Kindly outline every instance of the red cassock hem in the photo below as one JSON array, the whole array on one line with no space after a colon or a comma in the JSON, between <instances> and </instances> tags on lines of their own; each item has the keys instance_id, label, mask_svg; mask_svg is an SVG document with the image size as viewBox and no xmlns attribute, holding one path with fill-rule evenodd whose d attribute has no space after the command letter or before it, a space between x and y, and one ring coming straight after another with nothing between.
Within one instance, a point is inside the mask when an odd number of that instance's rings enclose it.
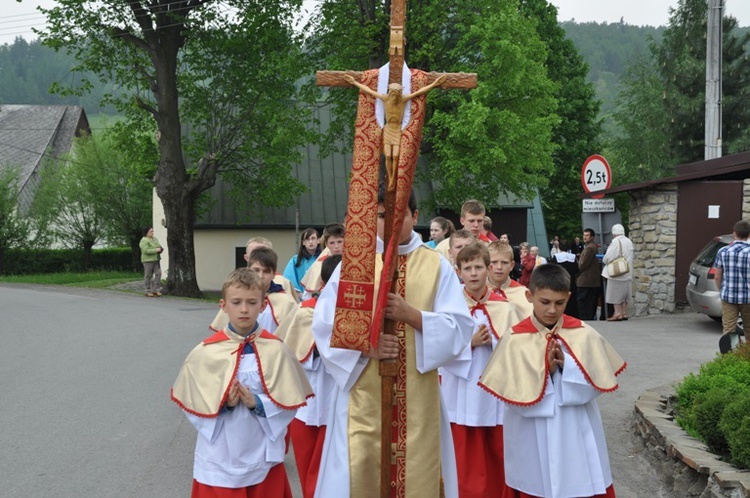
<instances>
[{"instance_id":1,"label":"red cassock hem","mask_svg":"<svg viewBox=\"0 0 750 498\"><path fill-rule=\"evenodd\" d=\"M192 493L190 497L195 498L266 498L270 497L287 498L293 498L293 497L283 462L272 467L265 479L260 483L254 485L241 488L229 488L205 485L193 479Z\"/></svg>"},{"instance_id":2,"label":"red cassock hem","mask_svg":"<svg viewBox=\"0 0 750 498\"><path fill-rule=\"evenodd\" d=\"M325 438L326 426L309 426L297 419L293 419L289 427L289 431L294 449L295 460L299 475L304 498L312 498L315 490L322 455L323 443Z\"/></svg>"},{"instance_id":3,"label":"red cassock hem","mask_svg":"<svg viewBox=\"0 0 750 498\"><path fill-rule=\"evenodd\" d=\"M529 495L520 491L507 487L506 488L504 493L501 498L539 498L532 495ZM609 485L606 489L604 494L598 494L591 497L580 497L583 498L616 498L614 489L613 485Z\"/></svg>"},{"instance_id":4,"label":"red cassock hem","mask_svg":"<svg viewBox=\"0 0 750 498\"><path fill-rule=\"evenodd\" d=\"M481 427L470 427L451 423L451 429L453 437L457 469L459 492L460 498L469 498L500 497L505 489L505 481L503 447L504 442L503 431L503 426Z\"/></svg>"}]
</instances>

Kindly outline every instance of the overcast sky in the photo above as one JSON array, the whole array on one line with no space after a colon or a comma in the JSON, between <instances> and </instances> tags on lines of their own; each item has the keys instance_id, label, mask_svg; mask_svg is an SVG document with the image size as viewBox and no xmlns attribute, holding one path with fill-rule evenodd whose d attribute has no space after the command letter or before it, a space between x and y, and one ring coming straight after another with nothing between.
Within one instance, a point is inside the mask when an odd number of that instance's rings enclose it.
<instances>
[{"instance_id":1,"label":"overcast sky","mask_svg":"<svg viewBox=\"0 0 750 498\"><path fill-rule=\"evenodd\" d=\"M678 0L552 0L552 4L558 7L559 11L558 19L562 21L574 19L579 22L595 21L600 22L619 22L622 17L627 24L656 26L668 24L669 8L677 6ZM56 5L54 0L22 0L21 4L13 0L0 0L2 7L0 15L0 43L12 43L16 36L21 36L29 40L35 38L31 27L43 27L45 17L35 10L37 4L49 7ZM741 26L750 26L750 0L724 0L726 13L737 18ZM316 0L304 0L309 3Z\"/></svg>"}]
</instances>

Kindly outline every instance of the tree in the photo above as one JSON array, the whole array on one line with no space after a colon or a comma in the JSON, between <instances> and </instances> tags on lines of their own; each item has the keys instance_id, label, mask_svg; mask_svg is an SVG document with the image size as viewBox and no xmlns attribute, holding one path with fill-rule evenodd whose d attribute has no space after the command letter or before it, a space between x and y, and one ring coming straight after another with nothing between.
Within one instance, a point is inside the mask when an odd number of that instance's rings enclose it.
<instances>
[{"instance_id":1,"label":"tree","mask_svg":"<svg viewBox=\"0 0 750 498\"><path fill-rule=\"evenodd\" d=\"M44 44L58 50L70 50L79 62L77 70L94 72L104 81L113 81L128 91L127 97L109 96L109 101L135 121L145 113L156 122L159 161L153 184L164 208L168 230L169 266L167 290L176 295L195 296L201 294L196 282L193 230L196 203L201 193L213 186L218 174L226 174L237 192L263 205L289 205L304 187L291 177L291 164L300 157L297 146L309 141L308 122L310 110L294 83L310 71L300 50L300 40L292 25L301 0L113 0L103 5L95 0L59 0L53 9L41 9L48 17L48 28L39 34ZM91 88L91 81L82 78L80 93Z\"/></svg>"},{"instance_id":2,"label":"tree","mask_svg":"<svg viewBox=\"0 0 750 498\"><path fill-rule=\"evenodd\" d=\"M148 179L152 174L152 166L158 161L153 132L147 135L134 129L126 123L119 123L101 136L85 136L76 139L74 146L75 154L73 160L68 167L79 171L86 179L84 183L93 201L93 206L103 226L104 237L111 243L126 243L130 246L133 257L133 268L140 268L140 253L139 244L145 228L151 225L152 211L152 185Z\"/></svg>"},{"instance_id":3,"label":"tree","mask_svg":"<svg viewBox=\"0 0 750 498\"><path fill-rule=\"evenodd\" d=\"M582 191L580 179L581 168L586 158L592 154L601 152L600 135L602 126L597 118L599 106L593 85L587 81L588 66L557 22L557 9L545 0L520 0L520 12L528 18L536 20L536 31L547 47L546 67L549 78L557 84L555 95L558 102L557 113L560 119L552 131L552 140L556 147L553 156L554 167L547 184L540 190L546 228L565 239L581 233L581 201L578 196Z\"/></svg>"},{"instance_id":4,"label":"tree","mask_svg":"<svg viewBox=\"0 0 750 498\"><path fill-rule=\"evenodd\" d=\"M640 182L655 178L670 176L674 174L673 161L667 137L671 126L669 117L664 111L663 82L653 61L645 57L640 57L629 66L622 78L617 108L613 116L619 126L620 131L611 141L610 162L613 172L620 184Z\"/></svg>"},{"instance_id":5,"label":"tree","mask_svg":"<svg viewBox=\"0 0 750 498\"><path fill-rule=\"evenodd\" d=\"M31 225L28 219L18 214L17 203L20 190L20 184L19 179L20 169L6 165L0 168L0 275L4 270L5 253L10 249L24 245L28 239L31 231Z\"/></svg>"},{"instance_id":6,"label":"tree","mask_svg":"<svg viewBox=\"0 0 750 498\"><path fill-rule=\"evenodd\" d=\"M674 174L672 166L703 159L704 153L706 27L707 23L707 2L703 0L680 0L676 9L671 10L669 26L663 34L661 42L651 42L651 62L637 61L623 82L617 119L623 130L623 135L613 143L616 155L629 162L628 169L639 168L640 179L644 180ZM750 122L749 90L750 86L750 66L746 61L750 44L750 33L738 34L736 18L727 15L723 20L723 55L722 140L725 151L743 150L749 145L746 131ZM646 156L643 137L662 137L663 145L658 144L647 151L651 156ZM640 124L628 122L636 111L642 117Z\"/></svg>"},{"instance_id":7,"label":"tree","mask_svg":"<svg viewBox=\"0 0 750 498\"><path fill-rule=\"evenodd\" d=\"M407 3L406 60L410 66L429 71L478 72L478 88L469 92L431 92L421 152L429 158L428 178L435 188L433 202L456 209L469 197L484 199L490 206L502 191L532 197L534 186L543 185L552 169L551 129L559 121L555 113L554 84L547 76L545 68L546 48L536 34L533 22L519 14L517 3L489 0L444 0ZM367 69L381 66L387 61L389 10L390 3L371 0L325 1L319 4L312 16L307 30L310 34L307 46L318 67L330 69ZM331 137L349 142L356 100L356 91L330 91L328 98L336 117L331 125Z\"/></svg>"},{"instance_id":8,"label":"tree","mask_svg":"<svg viewBox=\"0 0 750 498\"><path fill-rule=\"evenodd\" d=\"M83 250L83 271L89 271L93 246L102 239L105 234L104 223L98 210L93 185L99 178L88 174L86 164L74 162L64 158L45 165L41 170L40 181L33 202L31 212L35 218L48 227L47 230L59 244L71 248L79 248Z\"/></svg>"}]
</instances>

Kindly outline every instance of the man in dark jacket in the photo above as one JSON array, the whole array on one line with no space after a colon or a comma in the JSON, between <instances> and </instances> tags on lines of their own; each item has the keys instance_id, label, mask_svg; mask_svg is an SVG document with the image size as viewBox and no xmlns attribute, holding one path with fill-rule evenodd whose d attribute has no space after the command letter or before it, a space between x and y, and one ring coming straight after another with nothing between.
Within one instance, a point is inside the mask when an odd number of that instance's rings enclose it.
<instances>
[{"instance_id":1,"label":"man in dark jacket","mask_svg":"<svg viewBox=\"0 0 750 498\"><path fill-rule=\"evenodd\" d=\"M596 257L597 251L596 245L594 241L595 235L594 229L586 228L583 234L583 239L585 246L578 262L579 272L576 278L578 309L580 319L585 320L596 320L596 315L597 301L599 296L601 284L600 275L601 270L599 262Z\"/></svg>"}]
</instances>

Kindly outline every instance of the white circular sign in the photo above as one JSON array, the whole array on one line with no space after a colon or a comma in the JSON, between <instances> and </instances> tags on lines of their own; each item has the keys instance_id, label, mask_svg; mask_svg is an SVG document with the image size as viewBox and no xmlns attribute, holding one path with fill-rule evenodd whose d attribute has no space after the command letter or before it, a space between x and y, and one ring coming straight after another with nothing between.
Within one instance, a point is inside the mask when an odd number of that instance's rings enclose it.
<instances>
[{"instance_id":1,"label":"white circular sign","mask_svg":"<svg viewBox=\"0 0 750 498\"><path fill-rule=\"evenodd\" d=\"M583 164L581 180L585 192L590 193L596 192L608 189L611 185L611 170L609 165L605 158L599 155L591 155Z\"/></svg>"}]
</instances>

